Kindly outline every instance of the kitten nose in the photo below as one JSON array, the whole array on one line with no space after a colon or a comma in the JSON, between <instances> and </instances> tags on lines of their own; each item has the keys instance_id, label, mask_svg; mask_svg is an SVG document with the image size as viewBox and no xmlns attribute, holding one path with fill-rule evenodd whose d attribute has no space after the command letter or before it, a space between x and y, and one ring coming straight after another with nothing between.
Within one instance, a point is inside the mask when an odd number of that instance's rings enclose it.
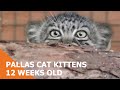
<instances>
[{"instance_id":1,"label":"kitten nose","mask_svg":"<svg viewBox=\"0 0 120 90\"><path fill-rule=\"evenodd\" d=\"M62 42L65 44L71 44L73 40L72 36L65 36L64 38L63 36Z\"/></svg>"}]
</instances>

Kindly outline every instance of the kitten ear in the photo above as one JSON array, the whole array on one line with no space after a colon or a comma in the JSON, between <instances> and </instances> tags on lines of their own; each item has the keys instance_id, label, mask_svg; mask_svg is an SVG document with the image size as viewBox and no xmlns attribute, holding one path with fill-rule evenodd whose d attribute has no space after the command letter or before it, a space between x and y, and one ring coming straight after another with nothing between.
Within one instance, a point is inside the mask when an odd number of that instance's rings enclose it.
<instances>
[{"instance_id":1,"label":"kitten ear","mask_svg":"<svg viewBox=\"0 0 120 90\"><path fill-rule=\"evenodd\" d=\"M33 22L28 22L28 24L26 26L26 31L27 43L31 43L29 42L33 43L36 43L37 42L36 39L37 39L36 35L38 28L40 25L41 24L37 21L31 21Z\"/></svg>"},{"instance_id":2,"label":"kitten ear","mask_svg":"<svg viewBox=\"0 0 120 90\"><path fill-rule=\"evenodd\" d=\"M47 23L46 22L36 21L32 21L34 22L29 22L27 26L26 27L26 32L27 42L30 43L28 42L35 43L40 43L44 42L45 38L46 40L47 34Z\"/></svg>"},{"instance_id":3,"label":"kitten ear","mask_svg":"<svg viewBox=\"0 0 120 90\"><path fill-rule=\"evenodd\" d=\"M112 32L111 26L107 23L96 23L97 28L99 33L101 37L100 42L104 45L106 46L104 47L106 50L110 50L111 46L111 42Z\"/></svg>"},{"instance_id":4,"label":"kitten ear","mask_svg":"<svg viewBox=\"0 0 120 90\"><path fill-rule=\"evenodd\" d=\"M110 25L111 24L105 23L97 23L97 27L100 33L104 35L108 35L107 36L109 39L112 35L112 29Z\"/></svg>"}]
</instances>

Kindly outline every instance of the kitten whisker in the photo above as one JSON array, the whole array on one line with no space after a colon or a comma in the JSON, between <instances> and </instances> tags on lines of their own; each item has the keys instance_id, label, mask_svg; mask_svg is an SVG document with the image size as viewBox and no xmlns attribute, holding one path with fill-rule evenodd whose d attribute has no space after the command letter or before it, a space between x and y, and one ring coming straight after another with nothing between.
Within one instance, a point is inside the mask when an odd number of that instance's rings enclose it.
<instances>
[{"instance_id":1,"label":"kitten whisker","mask_svg":"<svg viewBox=\"0 0 120 90\"><path fill-rule=\"evenodd\" d=\"M45 19L46 20L54 21L49 15L47 16L46 14ZM47 13L51 15L49 12Z\"/></svg>"},{"instance_id":2,"label":"kitten whisker","mask_svg":"<svg viewBox=\"0 0 120 90\"><path fill-rule=\"evenodd\" d=\"M55 14L54 16L52 12L49 12L52 17L53 17L54 21L57 21L56 16L55 18Z\"/></svg>"}]
</instances>

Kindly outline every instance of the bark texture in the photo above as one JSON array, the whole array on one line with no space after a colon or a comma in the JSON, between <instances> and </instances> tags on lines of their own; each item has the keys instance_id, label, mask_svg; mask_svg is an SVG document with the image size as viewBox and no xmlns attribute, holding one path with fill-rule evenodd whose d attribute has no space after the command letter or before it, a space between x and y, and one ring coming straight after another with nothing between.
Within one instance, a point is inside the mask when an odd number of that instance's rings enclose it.
<instances>
[{"instance_id":1,"label":"bark texture","mask_svg":"<svg viewBox=\"0 0 120 90\"><path fill-rule=\"evenodd\" d=\"M6 52L15 60L18 62L28 62L33 61L36 63L39 61L52 61L50 62L59 61L69 61L73 62L76 61L81 62L86 61L87 63L87 67L85 68L77 68L67 67L57 68L51 67L47 68L43 68L45 71L49 69L52 70L62 70L63 74L60 76L50 76L46 75L42 76L35 76L36 79L120 79L120 52L110 51L100 51L95 49L91 47L85 47L69 46L60 44L56 45L37 44L30 44L19 42L19 43L1 42L0 44L0 48L1 48ZM27 70L38 70L41 68L35 67L33 68L24 68Z\"/></svg>"}]
</instances>

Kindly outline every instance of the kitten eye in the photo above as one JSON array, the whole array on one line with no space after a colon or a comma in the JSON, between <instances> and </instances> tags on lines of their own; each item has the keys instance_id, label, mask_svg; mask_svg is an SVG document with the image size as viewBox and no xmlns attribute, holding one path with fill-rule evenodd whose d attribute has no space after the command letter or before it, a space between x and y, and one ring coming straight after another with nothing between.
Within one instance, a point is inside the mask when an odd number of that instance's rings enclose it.
<instances>
[{"instance_id":1,"label":"kitten eye","mask_svg":"<svg viewBox=\"0 0 120 90\"><path fill-rule=\"evenodd\" d=\"M79 32L78 30L75 36L79 38L84 38L88 35L87 34L85 31L81 30Z\"/></svg>"},{"instance_id":2,"label":"kitten eye","mask_svg":"<svg viewBox=\"0 0 120 90\"><path fill-rule=\"evenodd\" d=\"M51 38L52 37L59 37L61 35L60 31L56 30L54 30L50 31Z\"/></svg>"}]
</instances>

